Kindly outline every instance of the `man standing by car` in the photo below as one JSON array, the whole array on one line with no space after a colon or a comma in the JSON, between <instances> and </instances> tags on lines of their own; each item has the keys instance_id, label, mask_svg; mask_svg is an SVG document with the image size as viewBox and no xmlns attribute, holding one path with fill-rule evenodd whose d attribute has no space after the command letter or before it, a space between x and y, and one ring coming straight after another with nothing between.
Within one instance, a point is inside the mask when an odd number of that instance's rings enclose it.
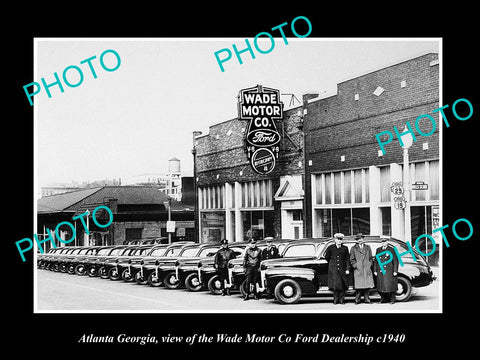
<instances>
[{"instance_id":1,"label":"man standing by car","mask_svg":"<svg viewBox=\"0 0 480 360\"><path fill-rule=\"evenodd\" d=\"M252 284L253 286L254 299L258 299L257 293L257 289L256 285L258 281L259 269L260 264L262 260L261 256L262 256L261 250L257 247L255 239L251 239L249 247L247 248L245 252L243 265L245 269L246 281L246 294L244 300L248 300L250 295Z\"/></svg>"},{"instance_id":2,"label":"man standing by car","mask_svg":"<svg viewBox=\"0 0 480 360\"><path fill-rule=\"evenodd\" d=\"M349 269L350 265L348 248L344 245L342 243L344 236L341 232L334 235L335 240L335 244L330 245L325 252L325 258L328 263L328 288L334 292L334 299L333 304L344 304L346 291L348 288L348 280L347 276L349 273Z\"/></svg>"},{"instance_id":3,"label":"man standing by car","mask_svg":"<svg viewBox=\"0 0 480 360\"><path fill-rule=\"evenodd\" d=\"M381 297L380 303L385 303L389 302L394 305L395 301L395 295L398 285L397 281L398 263L397 257L393 255L395 253L393 248L389 243L387 237L383 236L381 238L382 247L377 248L374 265L374 275L377 276L377 282L376 287ZM377 260L377 256L383 264L381 268ZM388 262L391 256L392 261Z\"/></svg>"},{"instance_id":4,"label":"man standing by car","mask_svg":"<svg viewBox=\"0 0 480 360\"><path fill-rule=\"evenodd\" d=\"M217 271L222 290L222 296L230 295L230 289L225 287L225 283L228 277L228 270L227 265L230 260L235 258L234 251L229 248L227 239L221 239L221 248L217 252L214 259L214 266Z\"/></svg>"},{"instance_id":5,"label":"man standing by car","mask_svg":"<svg viewBox=\"0 0 480 360\"><path fill-rule=\"evenodd\" d=\"M273 237L266 237L265 239L267 246L267 247L262 250L262 260L275 259L280 257L278 248L273 244Z\"/></svg>"},{"instance_id":6,"label":"man standing by car","mask_svg":"<svg viewBox=\"0 0 480 360\"><path fill-rule=\"evenodd\" d=\"M350 254L350 262L353 268L355 295L355 304L359 304L363 293L365 303L371 304L369 297L369 289L374 287L374 284L372 270L373 261L372 252L370 246L364 243L364 237L361 233L355 236L357 243L352 248Z\"/></svg>"}]
</instances>

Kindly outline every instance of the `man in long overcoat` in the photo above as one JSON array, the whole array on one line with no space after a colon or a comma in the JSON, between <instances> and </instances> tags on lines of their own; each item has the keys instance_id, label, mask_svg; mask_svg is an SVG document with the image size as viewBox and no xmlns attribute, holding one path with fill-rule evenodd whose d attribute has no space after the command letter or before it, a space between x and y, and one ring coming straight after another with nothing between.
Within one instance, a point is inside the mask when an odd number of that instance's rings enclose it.
<instances>
[{"instance_id":1,"label":"man in long overcoat","mask_svg":"<svg viewBox=\"0 0 480 360\"><path fill-rule=\"evenodd\" d=\"M377 249L374 264L374 275L377 276L377 282L376 287L381 297L380 303L385 303L390 302L391 304L395 303L395 295L398 286L397 277L398 267L399 263L393 247L389 243L387 237L381 237L382 246ZM384 265L380 266L377 256L378 255L380 262ZM392 261L388 262L390 258Z\"/></svg>"},{"instance_id":2,"label":"man in long overcoat","mask_svg":"<svg viewBox=\"0 0 480 360\"><path fill-rule=\"evenodd\" d=\"M330 245L325 252L325 258L328 263L328 288L334 292L334 304L345 304L345 294L348 287L348 277L350 264L349 257L349 253L348 249L342 242L344 235L340 233L334 234L335 240L335 244Z\"/></svg>"},{"instance_id":3,"label":"man in long overcoat","mask_svg":"<svg viewBox=\"0 0 480 360\"><path fill-rule=\"evenodd\" d=\"M363 295L365 303L371 304L369 296L369 289L374 287L374 283L372 271L373 259L372 252L370 246L364 243L364 238L363 234L358 234L354 239L358 242L352 248L350 252L350 263L353 268L355 295L355 304L360 303L361 296Z\"/></svg>"}]
</instances>

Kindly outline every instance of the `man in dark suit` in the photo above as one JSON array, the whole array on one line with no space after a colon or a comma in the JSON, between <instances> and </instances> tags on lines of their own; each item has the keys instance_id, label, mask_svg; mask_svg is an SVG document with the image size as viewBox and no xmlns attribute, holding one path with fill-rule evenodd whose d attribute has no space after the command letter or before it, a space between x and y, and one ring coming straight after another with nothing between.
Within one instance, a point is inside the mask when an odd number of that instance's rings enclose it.
<instances>
[{"instance_id":1,"label":"man in dark suit","mask_svg":"<svg viewBox=\"0 0 480 360\"><path fill-rule=\"evenodd\" d=\"M325 258L328 262L328 288L334 292L334 299L333 304L344 304L346 291L348 288L348 280L347 275L349 274L350 262L348 248L344 245L342 243L344 236L342 233L336 233L334 236L336 242L328 247L325 253Z\"/></svg>"},{"instance_id":2,"label":"man in dark suit","mask_svg":"<svg viewBox=\"0 0 480 360\"><path fill-rule=\"evenodd\" d=\"M262 260L275 259L280 257L278 248L273 244L273 238L271 237L266 237L265 239L267 247L262 250Z\"/></svg>"},{"instance_id":3,"label":"man in dark suit","mask_svg":"<svg viewBox=\"0 0 480 360\"><path fill-rule=\"evenodd\" d=\"M385 303L389 302L394 305L395 301L395 295L398 287L397 276L399 262L395 254L395 250L388 242L389 238L382 235L381 240L382 246L377 249L374 264L374 275L377 276L377 283L376 287L381 297L380 303ZM382 264L380 267L379 260ZM389 259L393 259L390 262Z\"/></svg>"},{"instance_id":4,"label":"man in dark suit","mask_svg":"<svg viewBox=\"0 0 480 360\"><path fill-rule=\"evenodd\" d=\"M253 238L251 238L249 247L245 251L243 265L245 269L246 285L246 294L244 300L248 300L250 295L251 289L253 289L254 299L258 300L257 289L256 285L258 281L259 275L259 270L260 264L262 260L262 255L261 251L256 244L256 240Z\"/></svg>"}]
</instances>

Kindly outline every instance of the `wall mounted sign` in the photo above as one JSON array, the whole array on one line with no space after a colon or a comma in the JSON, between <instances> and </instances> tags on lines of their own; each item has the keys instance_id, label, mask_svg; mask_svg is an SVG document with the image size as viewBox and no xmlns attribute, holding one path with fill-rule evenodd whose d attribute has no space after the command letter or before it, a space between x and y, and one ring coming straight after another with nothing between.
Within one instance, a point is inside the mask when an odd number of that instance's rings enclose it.
<instances>
[{"instance_id":1,"label":"wall mounted sign","mask_svg":"<svg viewBox=\"0 0 480 360\"><path fill-rule=\"evenodd\" d=\"M280 94L279 90L274 89L258 85L254 87L241 90L239 94L238 110L239 112L239 119L249 121L245 137L245 150L253 170L260 174L268 174L274 169L280 149L278 145L281 138L276 126L275 121L283 118L283 104L280 100Z\"/></svg>"},{"instance_id":2,"label":"wall mounted sign","mask_svg":"<svg viewBox=\"0 0 480 360\"><path fill-rule=\"evenodd\" d=\"M428 190L428 184L427 184L422 181L418 181L412 184L412 190Z\"/></svg>"}]
</instances>

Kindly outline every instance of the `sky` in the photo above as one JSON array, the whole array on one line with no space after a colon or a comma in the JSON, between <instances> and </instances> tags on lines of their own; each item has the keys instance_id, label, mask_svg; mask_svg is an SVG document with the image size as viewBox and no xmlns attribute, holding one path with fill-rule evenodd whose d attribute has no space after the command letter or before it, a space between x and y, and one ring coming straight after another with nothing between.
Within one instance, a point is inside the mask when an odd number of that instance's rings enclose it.
<instances>
[{"instance_id":1,"label":"sky","mask_svg":"<svg viewBox=\"0 0 480 360\"><path fill-rule=\"evenodd\" d=\"M241 55L244 64L239 63L235 56L223 64L225 71L221 71L213 53L235 45L240 49L245 48L245 38L205 38L201 39L171 38L145 39L141 38L105 39L35 38L34 81L41 83L42 77L47 84L53 83L55 71L62 81L64 93L55 85L50 87L51 99L43 88L34 98L36 187L38 193L40 187L52 183L89 182L105 179L122 179L122 184L128 184L132 177L144 174L167 173L169 158L180 158L183 175L191 176L193 172L193 131L209 132L209 126L237 117L237 96L240 90L259 84L280 90L280 94L294 94L300 101L304 93L334 94L339 82L430 52L441 53L440 40L420 38L398 39L288 38L288 44L281 38L275 38L275 45L269 53L261 54L253 47L255 59L247 52ZM121 60L120 66L114 71L105 71L100 64L100 55L110 49L117 52ZM73 84L80 82L78 87L67 87L61 78L64 69L72 65L79 67L83 75L82 83L75 69L68 70L67 79ZM117 62L112 53L106 53L103 59L106 67L113 68ZM87 63L81 62L94 56L91 62L98 77L94 79ZM286 109L290 107L291 95L281 95ZM260 49L268 49L271 41L266 38L265 42L259 42Z\"/></svg>"}]
</instances>

